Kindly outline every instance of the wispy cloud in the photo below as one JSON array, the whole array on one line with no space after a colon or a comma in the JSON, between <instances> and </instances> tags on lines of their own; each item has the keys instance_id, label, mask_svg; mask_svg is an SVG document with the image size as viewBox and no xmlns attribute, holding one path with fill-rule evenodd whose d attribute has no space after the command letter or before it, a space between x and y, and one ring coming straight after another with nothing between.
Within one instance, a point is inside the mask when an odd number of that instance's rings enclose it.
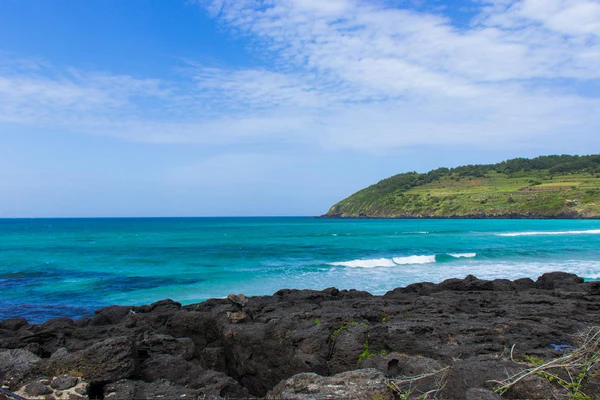
<instances>
[{"instance_id":1,"label":"wispy cloud","mask_svg":"<svg viewBox=\"0 0 600 400\"><path fill-rule=\"evenodd\" d=\"M182 83L46 66L31 68L25 63L0 63L0 122L46 125L53 124L88 133L110 135L134 141L216 144L276 142L375 151L415 145L442 144L463 144L476 147L533 146L540 141L568 135L570 140L598 141L600 94L582 96L577 87L600 81L600 2L592 0L480 0L474 3L479 11L469 27L456 27L448 15L392 6L382 1L328 0L202 0L197 2L234 34L246 36L267 61L262 68L238 66L220 68L189 63Z\"/></svg>"}]
</instances>

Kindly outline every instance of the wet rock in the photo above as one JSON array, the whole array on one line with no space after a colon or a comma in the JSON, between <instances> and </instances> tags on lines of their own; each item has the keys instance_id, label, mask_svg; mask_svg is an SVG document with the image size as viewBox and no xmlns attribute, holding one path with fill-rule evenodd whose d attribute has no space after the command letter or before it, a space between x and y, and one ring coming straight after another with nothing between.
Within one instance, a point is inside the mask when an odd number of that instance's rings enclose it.
<instances>
[{"instance_id":1,"label":"wet rock","mask_svg":"<svg viewBox=\"0 0 600 400\"><path fill-rule=\"evenodd\" d=\"M378 399L385 400L390 400L394 399L394 395L387 383L385 376L379 371L372 369L359 370L346 372L329 377L325 377L312 373L302 373L294 376L287 380L280 383L271 391L267 395L268 399L302 400L311 399L343 399L366 400Z\"/></svg>"}]
</instances>

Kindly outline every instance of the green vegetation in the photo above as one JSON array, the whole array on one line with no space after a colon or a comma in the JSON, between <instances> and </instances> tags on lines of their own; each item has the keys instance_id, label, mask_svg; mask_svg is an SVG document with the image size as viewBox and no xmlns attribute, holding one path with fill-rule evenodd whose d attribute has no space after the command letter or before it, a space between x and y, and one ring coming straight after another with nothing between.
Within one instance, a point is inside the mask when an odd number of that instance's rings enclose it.
<instances>
[{"instance_id":1,"label":"green vegetation","mask_svg":"<svg viewBox=\"0 0 600 400\"><path fill-rule=\"evenodd\" d=\"M400 376L389 380L389 386L401 400L406 400L413 399L422 400L434 398L437 398L439 393L443 390L447 382L447 375L450 367L445 367L438 370L434 370L414 376ZM424 392L419 389L419 383L425 380L430 380L433 379L435 383L432 389Z\"/></svg>"},{"instance_id":2,"label":"green vegetation","mask_svg":"<svg viewBox=\"0 0 600 400\"><path fill-rule=\"evenodd\" d=\"M369 349L369 345L368 341L366 341L363 346L364 350L358 357L357 366L361 366L360 365L364 359L374 357L378 355L384 356L388 354L387 350L383 349L378 353L371 353Z\"/></svg>"},{"instance_id":3,"label":"green vegetation","mask_svg":"<svg viewBox=\"0 0 600 400\"><path fill-rule=\"evenodd\" d=\"M362 325L366 326L366 323L360 323L353 321L347 323L342 325L333 332L331 336L334 339L342 332L352 326Z\"/></svg>"},{"instance_id":4,"label":"green vegetation","mask_svg":"<svg viewBox=\"0 0 600 400\"><path fill-rule=\"evenodd\" d=\"M597 375L597 370L600 365L600 327L594 326L577 337L580 346L560 357L545 362L535 357L525 356L529 368L518 373L499 383L495 390L498 394L504 394L514 385L526 378L533 375L537 375L566 389L568 398L578 400L588 400L592 397L588 394L593 388L586 387L591 376Z\"/></svg>"},{"instance_id":5,"label":"green vegetation","mask_svg":"<svg viewBox=\"0 0 600 400\"><path fill-rule=\"evenodd\" d=\"M372 353L371 352L370 354L368 341L367 340L364 344L364 352L359 355L357 363L357 366L361 366L360 365L364 359L369 358L375 357L378 354Z\"/></svg>"},{"instance_id":6,"label":"green vegetation","mask_svg":"<svg viewBox=\"0 0 600 400\"><path fill-rule=\"evenodd\" d=\"M315 325L320 325L321 323L321 322L319 318L315 318L314 321Z\"/></svg>"},{"instance_id":7,"label":"green vegetation","mask_svg":"<svg viewBox=\"0 0 600 400\"><path fill-rule=\"evenodd\" d=\"M492 217L512 216L535 217L566 217L579 218L600 217L600 155L581 156L553 155L530 159L520 158L489 165L470 165L454 168L441 168L425 173L410 172L396 175L383 180L356 193L334 205L326 215L332 217Z\"/></svg>"}]
</instances>

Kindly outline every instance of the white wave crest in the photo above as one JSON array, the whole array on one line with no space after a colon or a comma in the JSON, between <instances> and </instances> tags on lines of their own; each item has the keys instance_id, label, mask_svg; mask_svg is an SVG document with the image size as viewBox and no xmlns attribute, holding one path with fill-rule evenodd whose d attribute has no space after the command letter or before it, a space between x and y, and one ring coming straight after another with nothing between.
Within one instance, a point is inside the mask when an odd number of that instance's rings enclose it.
<instances>
[{"instance_id":1,"label":"white wave crest","mask_svg":"<svg viewBox=\"0 0 600 400\"><path fill-rule=\"evenodd\" d=\"M524 232L504 233L500 233L496 236L510 237L525 236L548 235L567 235L590 234L600 234L600 228L595 230L583 230L561 231L536 231Z\"/></svg>"},{"instance_id":2,"label":"white wave crest","mask_svg":"<svg viewBox=\"0 0 600 400\"><path fill-rule=\"evenodd\" d=\"M342 266L352 268L365 268L388 267L393 267L397 265L391 260L384 258L379 259L373 259L355 260L344 262L337 262L331 263L328 265L337 266Z\"/></svg>"},{"instance_id":3,"label":"white wave crest","mask_svg":"<svg viewBox=\"0 0 600 400\"><path fill-rule=\"evenodd\" d=\"M352 268L366 268L389 267L394 267L400 265L423 264L434 263L436 262L435 255L430 256L418 256L396 257L389 259L385 258L375 259L361 259L349 261L328 263L332 266L342 266Z\"/></svg>"},{"instance_id":4,"label":"white wave crest","mask_svg":"<svg viewBox=\"0 0 600 400\"><path fill-rule=\"evenodd\" d=\"M398 265L421 264L435 263L436 261L435 255L425 255L423 256L416 256L400 257L396 257L392 258L393 262Z\"/></svg>"},{"instance_id":5,"label":"white wave crest","mask_svg":"<svg viewBox=\"0 0 600 400\"><path fill-rule=\"evenodd\" d=\"M477 254L475 253L451 253L449 254L451 257L458 258L472 258L476 257Z\"/></svg>"}]
</instances>

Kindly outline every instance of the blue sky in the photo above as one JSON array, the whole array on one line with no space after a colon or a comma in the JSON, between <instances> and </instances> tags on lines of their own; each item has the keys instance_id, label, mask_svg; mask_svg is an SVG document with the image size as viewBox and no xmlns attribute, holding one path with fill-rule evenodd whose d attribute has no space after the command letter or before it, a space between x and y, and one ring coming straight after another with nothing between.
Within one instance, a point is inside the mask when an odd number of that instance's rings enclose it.
<instances>
[{"instance_id":1,"label":"blue sky","mask_svg":"<svg viewBox=\"0 0 600 400\"><path fill-rule=\"evenodd\" d=\"M600 142L600 0L368 0L125 0L19 0L0 3L0 217L291 215L316 215L325 213L330 205L359 189L395 173L556 153L597 154Z\"/></svg>"}]
</instances>

